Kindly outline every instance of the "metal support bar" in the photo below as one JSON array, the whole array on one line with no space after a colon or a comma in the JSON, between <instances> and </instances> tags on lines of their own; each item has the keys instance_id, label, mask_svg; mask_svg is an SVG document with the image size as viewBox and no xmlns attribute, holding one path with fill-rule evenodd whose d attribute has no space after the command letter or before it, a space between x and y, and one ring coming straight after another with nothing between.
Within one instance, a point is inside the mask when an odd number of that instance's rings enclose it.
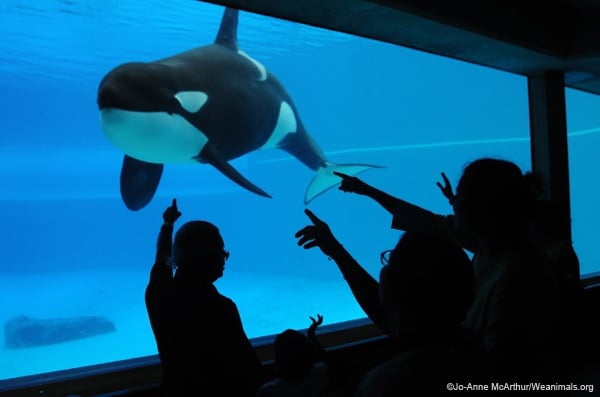
<instances>
[{"instance_id":1,"label":"metal support bar","mask_svg":"<svg viewBox=\"0 0 600 397\"><path fill-rule=\"evenodd\" d=\"M564 77L563 72L555 71L550 71L537 75L528 77L529 110L530 118L531 149L532 165L533 171L541 175L544 183L542 198L550 200L557 205L559 211L558 215L570 225L570 201L567 132L565 94ZM570 236L570 229L567 234Z\"/></svg>"}]
</instances>

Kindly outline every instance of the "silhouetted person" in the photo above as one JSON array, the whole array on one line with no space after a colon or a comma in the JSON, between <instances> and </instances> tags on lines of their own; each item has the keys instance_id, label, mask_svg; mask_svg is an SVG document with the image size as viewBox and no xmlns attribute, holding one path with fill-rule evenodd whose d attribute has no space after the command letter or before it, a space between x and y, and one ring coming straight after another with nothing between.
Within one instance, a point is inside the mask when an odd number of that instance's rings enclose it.
<instances>
[{"instance_id":1,"label":"silhouetted person","mask_svg":"<svg viewBox=\"0 0 600 397\"><path fill-rule=\"evenodd\" d=\"M163 223L158 238L156 258L145 294L146 306L156 341L163 371L163 392L168 396L198 395L215 396L254 396L258 387L262 382L262 366L244 330L237 307L232 300L220 294L213 283L223 275L225 263L229 256L218 228L209 222L196 220L185 223L177 232L173 244L173 268L170 263L173 226L181 214L174 199L171 205L163 213Z\"/></svg>"},{"instance_id":2,"label":"silhouetted person","mask_svg":"<svg viewBox=\"0 0 600 397\"><path fill-rule=\"evenodd\" d=\"M459 182L453 201L456 227L474 239L476 248L474 263L477 287L474 303L466 318L465 327L469 334L469 346L473 361L473 373L479 375L483 381L526 383L530 381L555 382L559 379L562 318L558 277L544 254L531 239L531 229L535 211L536 200L532 174L524 174L516 164L501 159L483 158L474 161L465 168Z\"/></svg>"},{"instance_id":3,"label":"silhouetted person","mask_svg":"<svg viewBox=\"0 0 600 397\"><path fill-rule=\"evenodd\" d=\"M462 322L473 298L474 282L473 270L469 259L461 246L444 234L421 231L406 231L394 249L385 251L381 255L383 267L379 274L379 283L359 265L332 234L328 225L309 210L305 210L312 223L296 233L298 244L306 248L318 247L337 264L357 301L370 319L386 333L398 341L404 353L370 372L359 389L360 395L370 396L405 395L401 393L436 393L445 382L446 373L454 366L452 352L462 341Z\"/></svg>"},{"instance_id":4,"label":"silhouetted person","mask_svg":"<svg viewBox=\"0 0 600 397\"><path fill-rule=\"evenodd\" d=\"M572 339L576 338L581 329L581 307L583 303L583 287L580 277L580 266L578 257L574 249L569 232L571 228L570 219L561 216L558 205L554 202L544 199L537 199L535 202L533 218L530 226L532 240L545 255L558 276L564 315L567 328L567 336ZM451 205L456 198L450 182L443 172L444 185L438 182L438 186ZM528 174L528 182L537 194L541 193L541 181L536 175Z\"/></svg>"},{"instance_id":5,"label":"silhouetted person","mask_svg":"<svg viewBox=\"0 0 600 397\"><path fill-rule=\"evenodd\" d=\"M547 264L542 266L541 279L550 279L546 285L551 288L550 284L558 285L558 303L556 291L550 293L549 306L554 306L555 313L551 316L561 324L555 324L555 330L561 330L548 338L567 338L561 342L556 340L556 347L563 345L563 358L572 359L574 354L567 353L577 347L577 336L581 329L578 319L583 291L579 279L579 265L577 257L566 232L570 226L559 218L552 203L535 199L539 190L539 178L531 174L523 175L514 163L493 159L482 159L473 163L465 181L469 180L469 174L487 164L489 169L480 186L482 195L486 190L490 198L485 209L473 218L487 225L488 231L496 231L505 236L511 236L511 245L518 241L537 257L533 262L539 261L539 254L545 257ZM477 245L482 239L477 229L457 227L454 215L437 215L372 187L356 177L335 173L343 179L339 190L365 195L377 201L394 216L392 227L404 230L434 230L451 235L465 248L474 253L473 259L478 275L478 285L483 286L495 281L485 280L488 276L497 277L494 273L482 271L480 262L489 263L489 258L478 258L481 253L489 254L489 248L478 249ZM452 206L457 198L447 177L442 173L444 183L436 183ZM511 374L520 373L522 377L538 376L541 369L532 368L529 372L525 367L527 363L523 362ZM514 174L517 169L521 176L513 178L519 181L517 189L514 182L506 180L511 168ZM497 366L502 367L503 358L494 359L491 355L486 359L492 362L487 369ZM480 301L489 297L487 288L479 288ZM555 371L557 363L552 359L546 363ZM500 355L504 357L517 353L517 348ZM498 331L494 324L490 324L490 334ZM532 294L536 282L530 278ZM487 212L496 216L479 216ZM483 343L482 351L487 349ZM506 334L499 333L504 339ZM548 262L552 270L548 271ZM516 290L513 296L519 296ZM495 347L491 350L503 350ZM536 277L530 272L529 277ZM530 349L535 349L535 342ZM507 271L509 275L515 272ZM512 298L510 293L506 298ZM490 342L489 347L496 342Z\"/></svg>"},{"instance_id":6,"label":"silhouetted person","mask_svg":"<svg viewBox=\"0 0 600 397\"><path fill-rule=\"evenodd\" d=\"M584 301L583 297L584 293L583 286L580 279L580 270L579 261L570 237L570 220L560 214L559 207L552 201L538 198L535 202L530 228L530 233L532 241L545 256L557 276L560 298L560 310L557 314L561 319L562 338L565 346L561 346L563 373L567 372L570 366L577 365L577 361L581 358L587 342L585 335L586 323L583 312ZM446 176L442 173L444 185L437 183L445 197L453 204L455 197L452 187ZM536 197L541 191L541 181L536 175L528 174L525 178L530 188L534 190Z\"/></svg>"},{"instance_id":7,"label":"silhouetted person","mask_svg":"<svg viewBox=\"0 0 600 397\"><path fill-rule=\"evenodd\" d=\"M264 384L258 391L257 397L318 397L329 384L328 368L324 350L316 336L316 329L321 324L323 319L322 315L317 315L317 319L310 317L312 322L305 335L299 331L288 329L279 334L274 340L274 357L276 378Z\"/></svg>"},{"instance_id":8,"label":"silhouetted person","mask_svg":"<svg viewBox=\"0 0 600 397\"><path fill-rule=\"evenodd\" d=\"M535 203L533 220L531 226L531 234L533 241L545 254L550 262L564 279L564 283L568 284L567 288L581 290L580 269L579 259L573 247L569 231L571 230L570 220L561 216L558 205L550 200L542 199L537 199ZM455 195L451 184L446 175L442 173L444 184L437 182L437 185L452 206L455 199ZM529 174L530 181L528 182L537 194L541 194L541 181L537 175Z\"/></svg>"}]
</instances>

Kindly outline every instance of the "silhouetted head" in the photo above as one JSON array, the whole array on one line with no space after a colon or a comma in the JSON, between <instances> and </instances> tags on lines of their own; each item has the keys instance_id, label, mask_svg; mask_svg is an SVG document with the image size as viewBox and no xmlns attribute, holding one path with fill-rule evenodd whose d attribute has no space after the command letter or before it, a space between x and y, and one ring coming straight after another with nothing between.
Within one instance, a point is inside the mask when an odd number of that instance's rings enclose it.
<instances>
[{"instance_id":1,"label":"silhouetted head","mask_svg":"<svg viewBox=\"0 0 600 397\"><path fill-rule=\"evenodd\" d=\"M384 266L380 273L380 296L386 312L395 330L395 335L413 346L433 339L439 340L452 339L464 319L473 299L474 287L474 274L470 259L458 243L448 237L433 233L406 231L390 254L388 265Z\"/></svg>"},{"instance_id":2,"label":"silhouetted head","mask_svg":"<svg viewBox=\"0 0 600 397\"><path fill-rule=\"evenodd\" d=\"M530 173L524 175L519 167L510 161L488 158L484 158L473 161L464 170L457 187L453 205L457 226L469 235L488 242L496 240L518 240L527 234L533 217L537 191L537 179Z\"/></svg>"},{"instance_id":3,"label":"silhouetted head","mask_svg":"<svg viewBox=\"0 0 600 397\"><path fill-rule=\"evenodd\" d=\"M190 221L180 227L175 236L173 250L173 258L178 270L186 273L197 275L202 278L213 282L223 275L224 266L229 254L224 248L224 242L217 227L210 222L202 221Z\"/></svg>"},{"instance_id":4,"label":"silhouetted head","mask_svg":"<svg viewBox=\"0 0 600 397\"><path fill-rule=\"evenodd\" d=\"M301 379L309 374L316 361L316 354L314 345L303 333L291 329L287 329L281 333L275 338L274 345L274 356L276 370L279 376L288 379Z\"/></svg>"}]
</instances>

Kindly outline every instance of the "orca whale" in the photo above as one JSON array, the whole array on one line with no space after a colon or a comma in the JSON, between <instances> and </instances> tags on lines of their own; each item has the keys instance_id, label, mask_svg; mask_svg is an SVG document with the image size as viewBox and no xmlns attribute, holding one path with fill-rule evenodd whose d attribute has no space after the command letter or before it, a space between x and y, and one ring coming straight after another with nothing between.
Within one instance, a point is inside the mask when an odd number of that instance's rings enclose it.
<instances>
[{"instance_id":1,"label":"orca whale","mask_svg":"<svg viewBox=\"0 0 600 397\"><path fill-rule=\"evenodd\" d=\"M342 180L332 172L337 171L350 175L379 166L363 164L334 164L328 161L321 149L305 129L294 103L281 83L259 62L240 50L237 43L238 9L226 8L214 43L152 62L132 62L123 64L110 71L100 82L97 99L103 132L110 142L124 154L120 177L120 191L122 199L128 209L135 211L144 207L152 200L161 179L164 163L205 163L213 166L230 179L244 188L261 196L272 197L237 171L228 161L259 149L277 148L287 152L316 173L308 186L304 199L305 204L336 185Z\"/></svg>"}]
</instances>

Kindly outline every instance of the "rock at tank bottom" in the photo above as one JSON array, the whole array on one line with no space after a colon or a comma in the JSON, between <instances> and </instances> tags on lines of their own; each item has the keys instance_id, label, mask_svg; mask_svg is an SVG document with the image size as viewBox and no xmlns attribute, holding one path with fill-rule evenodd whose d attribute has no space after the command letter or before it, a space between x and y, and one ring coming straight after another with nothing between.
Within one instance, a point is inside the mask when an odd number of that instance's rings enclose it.
<instances>
[{"instance_id":1,"label":"rock at tank bottom","mask_svg":"<svg viewBox=\"0 0 600 397\"><path fill-rule=\"evenodd\" d=\"M13 349L49 345L93 336L115 331L116 329L114 324L106 318L101 316L81 316L65 318L41 319L36 319L23 315L19 315L6 321L4 325L5 343L5 347Z\"/></svg>"}]
</instances>

